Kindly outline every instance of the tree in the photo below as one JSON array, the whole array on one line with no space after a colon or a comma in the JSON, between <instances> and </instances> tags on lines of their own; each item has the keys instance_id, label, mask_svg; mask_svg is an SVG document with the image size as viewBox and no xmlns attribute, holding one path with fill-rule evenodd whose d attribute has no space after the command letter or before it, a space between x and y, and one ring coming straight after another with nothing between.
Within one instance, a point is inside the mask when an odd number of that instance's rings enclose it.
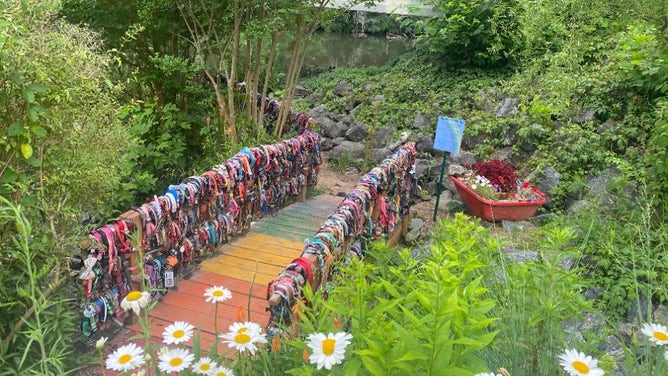
<instances>
[{"instance_id":1,"label":"tree","mask_svg":"<svg viewBox=\"0 0 668 376\"><path fill-rule=\"evenodd\" d=\"M137 145L116 115L118 88L109 81L112 60L100 52L100 42L93 33L60 20L57 16L57 3L32 0L8 0L0 4L0 102L4 104L0 109L0 197L0 245L0 308L1 334L0 357L3 371L13 370L19 374L65 375L70 336L76 324L62 292L65 280L64 256L76 247L77 239L85 230L78 220L84 210L111 213L121 197L121 181L130 180L130 166L124 155Z\"/></svg>"}]
</instances>

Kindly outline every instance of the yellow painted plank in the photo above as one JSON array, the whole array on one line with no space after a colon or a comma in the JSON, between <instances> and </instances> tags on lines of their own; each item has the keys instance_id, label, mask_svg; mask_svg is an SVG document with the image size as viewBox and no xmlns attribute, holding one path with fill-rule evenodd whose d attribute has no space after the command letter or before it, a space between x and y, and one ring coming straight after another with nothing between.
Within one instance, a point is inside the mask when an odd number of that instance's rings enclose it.
<instances>
[{"instance_id":1,"label":"yellow painted plank","mask_svg":"<svg viewBox=\"0 0 668 376\"><path fill-rule=\"evenodd\" d=\"M282 271L283 271L287 263L283 265L273 265L264 263L260 260L249 260L231 256L223 257L216 260L212 260L206 263L209 264L218 265L221 271L223 271L227 268L235 268L242 269L250 273L258 272L259 273L277 276Z\"/></svg>"},{"instance_id":2,"label":"yellow painted plank","mask_svg":"<svg viewBox=\"0 0 668 376\"><path fill-rule=\"evenodd\" d=\"M304 247L304 243L297 241L287 239L279 238L273 236L251 232L242 238L238 239L228 244L231 245L248 248L248 244L254 244L261 243L266 245L270 245L278 249L280 248L288 250L297 249L301 251ZM318 231L314 230L313 235Z\"/></svg>"},{"instance_id":3,"label":"yellow painted plank","mask_svg":"<svg viewBox=\"0 0 668 376\"><path fill-rule=\"evenodd\" d=\"M255 284L266 285L277 277L278 274L272 274L256 273L236 267L228 266L221 266L217 263L202 263L201 270L210 272L229 277L238 279L243 281L252 282Z\"/></svg>"},{"instance_id":4,"label":"yellow painted plank","mask_svg":"<svg viewBox=\"0 0 668 376\"><path fill-rule=\"evenodd\" d=\"M258 261L267 264L280 266L284 266L292 261L296 256L289 255L288 253L284 254L280 254L272 253L258 247L255 248L231 247L227 247L223 250L220 251L224 254L210 260L215 262L216 258L231 256L254 261ZM297 254L296 250L294 254Z\"/></svg>"}]
</instances>

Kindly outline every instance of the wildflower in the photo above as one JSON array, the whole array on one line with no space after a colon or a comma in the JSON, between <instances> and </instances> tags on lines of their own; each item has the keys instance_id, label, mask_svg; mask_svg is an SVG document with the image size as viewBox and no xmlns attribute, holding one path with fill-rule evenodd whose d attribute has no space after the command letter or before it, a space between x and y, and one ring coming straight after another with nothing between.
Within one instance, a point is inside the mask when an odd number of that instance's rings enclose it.
<instances>
[{"instance_id":1,"label":"wildflower","mask_svg":"<svg viewBox=\"0 0 668 376\"><path fill-rule=\"evenodd\" d=\"M144 364L145 362L143 355L143 349L132 343L128 343L128 344L119 348L107 357L105 364L107 369L121 372L130 371Z\"/></svg>"},{"instance_id":2,"label":"wildflower","mask_svg":"<svg viewBox=\"0 0 668 376\"><path fill-rule=\"evenodd\" d=\"M163 339L164 343L169 344L178 344L190 340L193 334L194 326L186 322L182 321L175 321L174 323L166 327L163 333Z\"/></svg>"},{"instance_id":3,"label":"wildflower","mask_svg":"<svg viewBox=\"0 0 668 376\"><path fill-rule=\"evenodd\" d=\"M107 337L100 337L96 342L96 349L101 350L103 349L108 339Z\"/></svg>"},{"instance_id":4,"label":"wildflower","mask_svg":"<svg viewBox=\"0 0 668 376\"><path fill-rule=\"evenodd\" d=\"M604 376L604 371L598 367L598 360L594 359L590 356L586 356L584 353L576 351L574 348L570 350L566 350L565 353L559 356L560 364L566 372L573 376L581 376L585 375L592 376Z\"/></svg>"},{"instance_id":5,"label":"wildflower","mask_svg":"<svg viewBox=\"0 0 668 376\"><path fill-rule=\"evenodd\" d=\"M218 367L212 371L209 375L214 376L234 376L234 374L232 370L224 367Z\"/></svg>"},{"instance_id":6,"label":"wildflower","mask_svg":"<svg viewBox=\"0 0 668 376\"><path fill-rule=\"evenodd\" d=\"M663 345L668 344L668 327L658 324L651 324L645 323L642 329L642 333L649 337L650 341L658 345Z\"/></svg>"},{"instance_id":7,"label":"wildflower","mask_svg":"<svg viewBox=\"0 0 668 376\"><path fill-rule=\"evenodd\" d=\"M219 303L231 298L232 296L230 290L221 286L212 286L214 287L207 288L204 294L206 298L206 302Z\"/></svg>"},{"instance_id":8,"label":"wildflower","mask_svg":"<svg viewBox=\"0 0 668 376\"><path fill-rule=\"evenodd\" d=\"M193 372L198 374L209 375L212 371L216 369L217 365L216 363L212 361L209 357L203 357L193 365L192 368Z\"/></svg>"},{"instance_id":9,"label":"wildflower","mask_svg":"<svg viewBox=\"0 0 668 376\"><path fill-rule=\"evenodd\" d=\"M262 329L257 323L250 322L240 323L238 322L233 324L229 328L230 332L219 335L230 348L234 347L241 352L248 350L254 355L257 348L256 343L267 343L267 340L264 334L262 334Z\"/></svg>"},{"instance_id":10,"label":"wildflower","mask_svg":"<svg viewBox=\"0 0 668 376\"><path fill-rule=\"evenodd\" d=\"M281 349L282 345L280 337L278 335L274 335L271 340L271 350L274 351L278 351Z\"/></svg>"},{"instance_id":11,"label":"wildflower","mask_svg":"<svg viewBox=\"0 0 668 376\"><path fill-rule=\"evenodd\" d=\"M344 352L346 347L351 343L352 337L351 335L345 332L341 332L334 334L330 333L326 336L322 333L309 334L307 345L311 348L313 352L309 358L311 364L317 364L317 369L319 370L324 366L327 370L331 370L332 366L336 364L340 364L344 358Z\"/></svg>"},{"instance_id":12,"label":"wildflower","mask_svg":"<svg viewBox=\"0 0 668 376\"><path fill-rule=\"evenodd\" d=\"M159 362L158 367L160 371L168 373L175 372L179 372L185 369L190 366L194 359L194 355L189 352L189 350L181 348L174 348L162 351L159 357Z\"/></svg>"},{"instance_id":13,"label":"wildflower","mask_svg":"<svg viewBox=\"0 0 668 376\"><path fill-rule=\"evenodd\" d=\"M141 310L141 309L147 307L150 301L150 294L147 292L142 292L134 290L127 294L123 299L121 303L121 307L126 311L131 310L138 316Z\"/></svg>"}]
</instances>

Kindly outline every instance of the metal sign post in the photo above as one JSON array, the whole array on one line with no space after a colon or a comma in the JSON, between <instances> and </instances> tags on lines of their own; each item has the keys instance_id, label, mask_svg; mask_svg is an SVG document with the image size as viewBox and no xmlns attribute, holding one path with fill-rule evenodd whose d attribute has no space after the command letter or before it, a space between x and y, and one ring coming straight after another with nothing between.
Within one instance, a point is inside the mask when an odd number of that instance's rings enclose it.
<instances>
[{"instance_id":1,"label":"metal sign post","mask_svg":"<svg viewBox=\"0 0 668 376\"><path fill-rule=\"evenodd\" d=\"M465 120L462 119L450 118L439 116L437 126L434 143L434 149L444 151L439 180L436 191L436 202L433 217L433 221L437 221L437 215L441 194L444 190L443 179L446 169L446 162L448 153L457 153L459 152L465 126Z\"/></svg>"}]
</instances>

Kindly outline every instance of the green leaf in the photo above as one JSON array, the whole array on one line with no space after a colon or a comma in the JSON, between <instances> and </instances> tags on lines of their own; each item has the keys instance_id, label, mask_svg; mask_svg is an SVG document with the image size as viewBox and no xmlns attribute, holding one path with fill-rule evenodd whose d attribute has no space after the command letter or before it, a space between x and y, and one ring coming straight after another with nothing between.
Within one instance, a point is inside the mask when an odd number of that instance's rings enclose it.
<instances>
[{"instance_id":1,"label":"green leaf","mask_svg":"<svg viewBox=\"0 0 668 376\"><path fill-rule=\"evenodd\" d=\"M13 123L9 126L8 131L8 135L11 137L15 137L19 135L23 132L24 128L22 124L20 123Z\"/></svg>"},{"instance_id":2,"label":"green leaf","mask_svg":"<svg viewBox=\"0 0 668 376\"><path fill-rule=\"evenodd\" d=\"M35 158L35 156L34 155L29 158L27 158L26 163L33 167L37 167L41 166L41 163L39 159Z\"/></svg>"},{"instance_id":3,"label":"green leaf","mask_svg":"<svg viewBox=\"0 0 668 376\"><path fill-rule=\"evenodd\" d=\"M362 355L361 358L367 371L371 373L373 375L386 375L387 373L379 363L373 359L371 357Z\"/></svg>"},{"instance_id":4,"label":"green leaf","mask_svg":"<svg viewBox=\"0 0 668 376\"><path fill-rule=\"evenodd\" d=\"M35 99L35 97L34 92L26 88L24 91L24 95L28 103L34 103Z\"/></svg>"},{"instance_id":5,"label":"green leaf","mask_svg":"<svg viewBox=\"0 0 668 376\"><path fill-rule=\"evenodd\" d=\"M30 128L30 131L34 134L39 137L45 137L47 136L47 132L46 129L40 126L35 126Z\"/></svg>"},{"instance_id":6,"label":"green leaf","mask_svg":"<svg viewBox=\"0 0 668 376\"><path fill-rule=\"evenodd\" d=\"M27 86L27 90L31 91L34 93L44 93L48 91L48 87L44 85L40 84L32 83Z\"/></svg>"},{"instance_id":7,"label":"green leaf","mask_svg":"<svg viewBox=\"0 0 668 376\"><path fill-rule=\"evenodd\" d=\"M28 143L22 143L20 149L21 147L21 152L25 159L29 159L33 154L33 150L32 146Z\"/></svg>"}]
</instances>

